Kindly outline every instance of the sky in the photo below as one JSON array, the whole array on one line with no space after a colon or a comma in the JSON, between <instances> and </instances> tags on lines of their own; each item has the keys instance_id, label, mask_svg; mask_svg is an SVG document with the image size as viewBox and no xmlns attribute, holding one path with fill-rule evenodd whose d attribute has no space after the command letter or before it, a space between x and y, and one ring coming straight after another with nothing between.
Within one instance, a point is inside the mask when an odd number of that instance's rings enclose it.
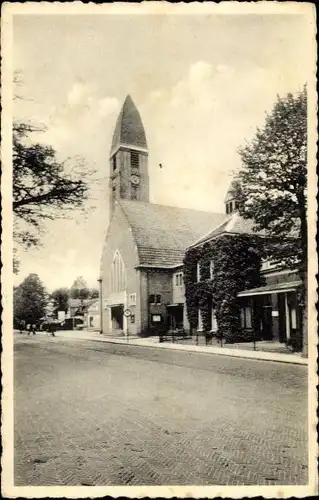
<instances>
[{"instance_id":1,"label":"sky","mask_svg":"<svg viewBox=\"0 0 319 500\"><path fill-rule=\"evenodd\" d=\"M97 172L91 183L87 214L74 213L72 219L49 221L42 239L42 247L20 252L20 274L14 278L17 285L30 273L37 273L49 291L61 286L71 286L76 276L84 276L89 286L96 286L99 275L100 256L108 225L108 194L109 152L116 119L126 95L130 94L139 109L146 132L149 149L150 202L224 213L224 198L234 171L240 167L238 148L254 136L257 126L263 126L266 112L271 110L277 96L300 90L308 78L311 41L308 20L300 15L128 15L13 15L13 68L20 73L23 84L19 89L20 99L14 101L14 117L44 124L48 130L33 139L50 145L56 149L58 158L82 156L88 166Z\"/></svg>"}]
</instances>

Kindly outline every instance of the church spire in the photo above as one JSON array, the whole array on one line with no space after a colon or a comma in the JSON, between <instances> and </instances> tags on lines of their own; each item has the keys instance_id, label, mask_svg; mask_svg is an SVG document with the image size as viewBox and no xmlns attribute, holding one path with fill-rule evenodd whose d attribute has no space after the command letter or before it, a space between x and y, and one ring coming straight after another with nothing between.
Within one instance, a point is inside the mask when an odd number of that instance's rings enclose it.
<instances>
[{"instance_id":1,"label":"church spire","mask_svg":"<svg viewBox=\"0 0 319 500\"><path fill-rule=\"evenodd\" d=\"M125 199L149 202L148 152L146 136L144 128L140 114L129 94L124 102L116 123L111 146L110 155L110 181L109 185L110 207L110 214L112 213L115 199Z\"/></svg>"},{"instance_id":2,"label":"church spire","mask_svg":"<svg viewBox=\"0 0 319 500\"><path fill-rule=\"evenodd\" d=\"M117 120L113 136L110 154L111 157L115 153L117 148L121 146L131 147L148 151L147 150L147 142L144 128L140 114L130 95L127 95Z\"/></svg>"}]
</instances>

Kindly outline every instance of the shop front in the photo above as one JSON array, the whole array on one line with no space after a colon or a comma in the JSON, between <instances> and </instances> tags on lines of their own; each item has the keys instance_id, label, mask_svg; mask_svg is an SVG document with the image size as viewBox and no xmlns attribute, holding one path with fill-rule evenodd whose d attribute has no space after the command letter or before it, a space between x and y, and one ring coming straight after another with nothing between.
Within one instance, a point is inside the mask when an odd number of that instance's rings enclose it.
<instances>
[{"instance_id":1,"label":"shop front","mask_svg":"<svg viewBox=\"0 0 319 500\"><path fill-rule=\"evenodd\" d=\"M256 339L265 340L270 340L283 343L290 345L299 347L302 337L300 315L301 313L297 298L297 290L301 283L300 281L291 281L293 282L278 283L244 291L239 293L241 312L241 324L242 330L246 331L253 330L253 335Z\"/></svg>"}]
</instances>

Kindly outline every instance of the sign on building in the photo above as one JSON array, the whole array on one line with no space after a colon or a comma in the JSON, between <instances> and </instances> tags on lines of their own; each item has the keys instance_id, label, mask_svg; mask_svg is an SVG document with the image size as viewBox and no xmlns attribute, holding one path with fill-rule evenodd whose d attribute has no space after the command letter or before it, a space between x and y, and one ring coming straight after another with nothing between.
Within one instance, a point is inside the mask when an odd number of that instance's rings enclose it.
<instances>
[{"instance_id":1,"label":"sign on building","mask_svg":"<svg viewBox=\"0 0 319 500\"><path fill-rule=\"evenodd\" d=\"M66 315L65 311L58 311L58 320L60 321L64 321L66 319Z\"/></svg>"}]
</instances>

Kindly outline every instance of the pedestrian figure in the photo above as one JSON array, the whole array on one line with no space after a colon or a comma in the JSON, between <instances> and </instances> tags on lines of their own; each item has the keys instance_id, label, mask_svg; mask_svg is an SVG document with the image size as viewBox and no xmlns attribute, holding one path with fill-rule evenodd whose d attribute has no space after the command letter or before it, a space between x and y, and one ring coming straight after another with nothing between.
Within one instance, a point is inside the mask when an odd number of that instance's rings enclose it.
<instances>
[{"instance_id":1,"label":"pedestrian figure","mask_svg":"<svg viewBox=\"0 0 319 500\"><path fill-rule=\"evenodd\" d=\"M52 336L55 336L56 327L54 322L53 321L50 325L50 329Z\"/></svg>"},{"instance_id":2,"label":"pedestrian figure","mask_svg":"<svg viewBox=\"0 0 319 500\"><path fill-rule=\"evenodd\" d=\"M19 330L20 334L22 334L24 329L25 324L24 324L23 320L20 321Z\"/></svg>"},{"instance_id":3,"label":"pedestrian figure","mask_svg":"<svg viewBox=\"0 0 319 500\"><path fill-rule=\"evenodd\" d=\"M36 333L36 324L32 324L31 330L34 336Z\"/></svg>"},{"instance_id":4,"label":"pedestrian figure","mask_svg":"<svg viewBox=\"0 0 319 500\"><path fill-rule=\"evenodd\" d=\"M30 329L31 325L29 324L28 323L26 327L28 335L30 335Z\"/></svg>"}]
</instances>

